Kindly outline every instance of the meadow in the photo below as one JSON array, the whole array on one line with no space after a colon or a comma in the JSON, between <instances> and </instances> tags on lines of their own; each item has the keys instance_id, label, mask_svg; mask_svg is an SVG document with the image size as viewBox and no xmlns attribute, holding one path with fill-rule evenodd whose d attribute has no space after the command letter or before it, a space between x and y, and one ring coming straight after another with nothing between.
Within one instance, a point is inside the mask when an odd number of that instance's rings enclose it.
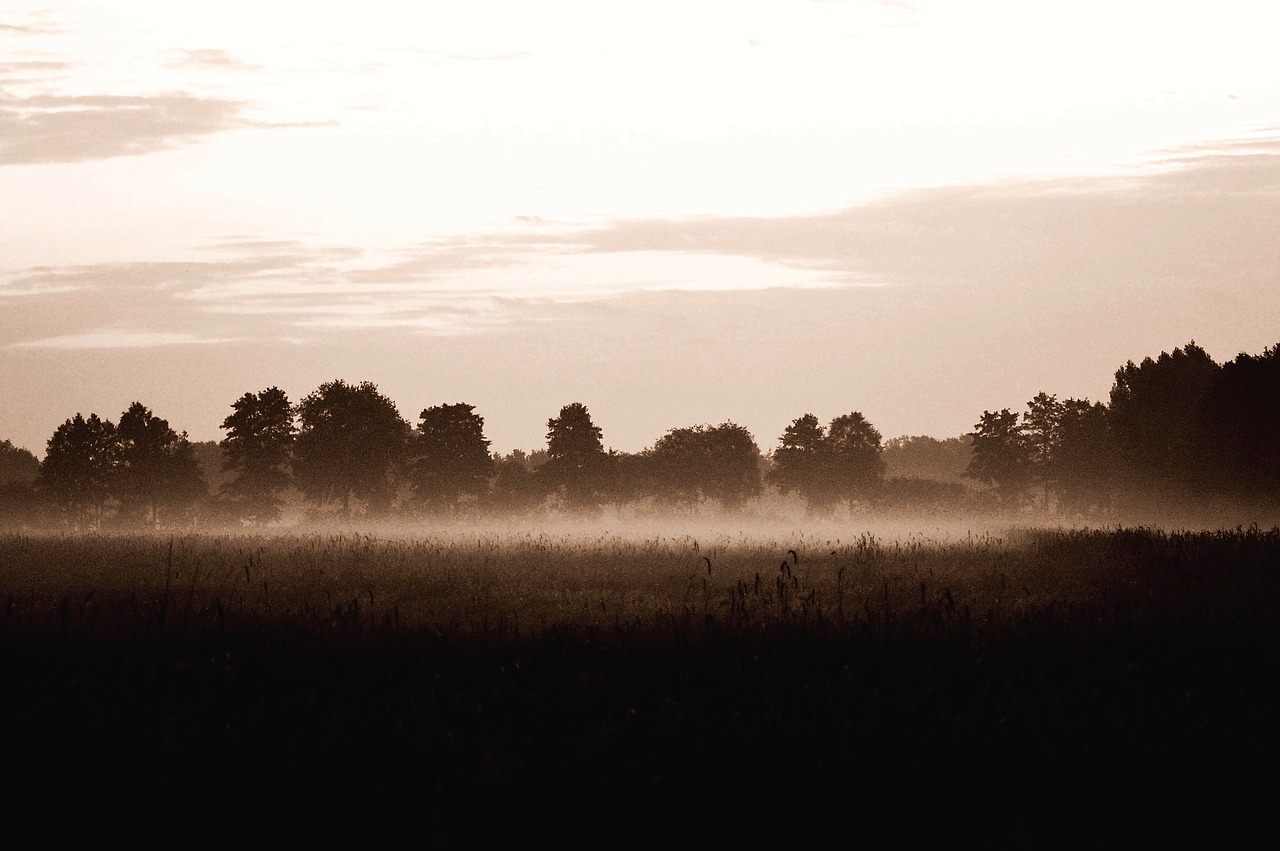
<instances>
[{"instance_id":1,"label":"meadow","mask_svg":"<svg viewBox=\"0 0 1280 851\"><path fill-rule=\"evenodd\" d=\"M1198 830L1220 839L1263 823L1280 749L1280 530L1163 531L1155 528L966 530L963 525L878 533L854 527L728 530L670 526L621 530L457 527L425 533L402 529L212 534L0 535L0 701L7 767L33 790L55 789L68 801L136 800L247 811L287 796L365 809L445 842L501 831L556 830L604 817L656 835L688 821L718 836L804 833L829 818L864 837L895 830L972 845L1121 844Z\"/></svg>"}]
</instances>

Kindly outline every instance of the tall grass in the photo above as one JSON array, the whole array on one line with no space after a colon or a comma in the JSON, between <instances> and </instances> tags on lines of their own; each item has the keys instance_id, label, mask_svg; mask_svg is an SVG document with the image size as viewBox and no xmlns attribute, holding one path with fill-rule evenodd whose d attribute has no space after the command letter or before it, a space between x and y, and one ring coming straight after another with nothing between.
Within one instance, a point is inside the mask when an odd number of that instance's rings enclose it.
<instances>
[{"instance_id":1,"label":"tall grass","mask_svg":"<svg viewBox=\"0 0 1280 851\"><path fill-rule=\"evenodd\" d=\"M0 726L11 732L5 751L15 771L81 794L105 781L109 765L142 767L147 779L131 791L171 798L180 789L216 794L228 787L265 796L280 788L408 796L433 829L457 839L467 828L456 817L465 801L563 798L574 801L708 801L713 791L750 803L762 788L836 794L864 819L901 796L914 796L950 819L1001 811L983 822L996 838L1040 844L1044 823L1076 841L1088 841L1105 816L1124 823L1130 840L1166 807L1224 790L1261 807L1267 787L1244 782L1280 756L1280 529L1227 531L1025 530L998 534L819 535L538 533L475 530L422 537L371 534L0 536ZM1083 787L1092 790L1090 808L1060 811L1059 803Z\"/></svg>"}]
</instances>

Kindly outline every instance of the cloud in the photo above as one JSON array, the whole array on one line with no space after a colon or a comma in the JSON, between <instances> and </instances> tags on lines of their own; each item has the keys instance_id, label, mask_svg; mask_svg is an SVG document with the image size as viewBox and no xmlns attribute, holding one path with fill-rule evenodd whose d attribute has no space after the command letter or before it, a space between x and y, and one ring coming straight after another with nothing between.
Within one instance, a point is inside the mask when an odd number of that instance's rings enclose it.
<instances>
[{"instance_id":1,"label":"cloud","mask_svg":"<svg viewBox=\"0 0 1280 851\"><path fill-rule=\"evenodd\" d=\"M914 190L855 207L807 215L769 218L712 216L662 220L624 219L560 236L540 237L581 253L672 252L742 256L775 266L823 272L831 283L945 284L982 280L994 285L1043 280L1098 287L1118 279L1211 282L1251 257L1257 264L1280 251L1280 235L1273 226L1280 218L1280 138L1280 134L1177 149L1130 176L1021 182Z\"/></svg>"},{"instance_id":2,"label":"cloud","mask_svg":"<svg viewBox=\"0 0 1280 851\"><path fill-rule=\"evenodd\" d=\"M192 142L200 137L233 129L258 126L242 118L243 103L215 98L204 98L181 92L147 96L90 95L86 96L43 95L26 98L0 97L0 164L66 163L152 153Z\"/></svg>"},{"instance_id":3,"label":"cloud","mask_svg":"<svg viewBox=\"0 0 1280 851\"><path fill-rule=\"evenodd\" d=\"M15 343L10 348L87 349L131 349L181 345L201 345L234 342L235 338L204 338L187 333L103 328L81 333Z\"/></svg>"},{"instance_id":4,"label":"cloud","mask_svg":"<svg viewBox=\"0 0 1280 851\"><path fill-rule=\"evenodd\" d=\"M0 33L22 36L56 35L64 31L62 27L54 23L53 19L48 13L38 12L19 12L11 15L7 13L0 17Z\"/></svg>"},{"instance_id":5,"label":"cloud","mask_svg":"<svg viewBox=\"0 0 1280 851\"><path fill-rule=\"evenodd\" d=\"M75 66L71 63L59 60L33 59L29 60L0 61L0 84L15 84L47 80L50 76L69 71Z\"/></svg>"},{"instance_id":6,"label":"cloud","mask_svg":"<svg viewBox=\"0 0 1280 851\"><path fill-rule=\"evenodd\" d=\"M79 291L90 288L90 284L83 281L78 281L56 270L42 267L28 271L25 276L6 282L0 282L0 299L19 299Z\"/></svg>"},{"instance_id":7,"label":"cloud","mask_svg":"<svg viewBox=\"0 0 1280 851\"><path fill-rule=\"evenodd\" d=\"M1027 182L917 190L852 208L788 217L699 217L654 220L622 219L602 223L520 222L491 233L463 234L388 251L231 235L196 249L191 260L30 269L0 284L11 305L24 297L63 292L98 324L232 340L368 331L470 335L582 313L566 305L634 306L637 293L754 293L874 287L898 293L874 296L877 304L947 304L947 310L986 308L1012 328L1027 322L1145 322L1153 327L1195 313L1224 327L1233 314L1280 327L1280 232L1280 137L1266 137L1169 151L1165 158L1126 177ZM44 339L90 333L91 328L43 327L23 334Z\"/></svg>"},{"instance_id":8,"label":"cloud","mask_svg":"<svg viewBox=\"0 0 1280 851\"><path fill-rule=\"evenodd\" d=\"M204 49L187 49L180 51L180 55L168 63L171 68L190 68L194 69L251 72L261 70L262 66L237 58L225 50L206 48Z\"/></svg>"}]
</instances>

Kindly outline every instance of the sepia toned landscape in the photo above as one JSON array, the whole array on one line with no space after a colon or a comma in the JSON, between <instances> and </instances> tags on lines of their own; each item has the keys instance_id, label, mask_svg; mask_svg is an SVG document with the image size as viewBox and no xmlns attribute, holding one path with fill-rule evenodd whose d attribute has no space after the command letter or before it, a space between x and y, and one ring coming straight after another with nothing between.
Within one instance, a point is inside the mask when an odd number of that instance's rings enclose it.
<instances>
[{"instance_id":1,"label":"sepia toned landscape","mask_svg":"<svg viewBox=\"0 0 1280 851\"><path fill-rule=\"evenodd\" d=\"M1253 3L1037 6L909 0L674 4L362 3L359 8L231 1L206 9L154 2L22 2L0 10L0 742L14 814L56 813L70 835L139 826L156 841L389 840L439 847L493 844L821 843L1063 848L1265 843L1280 749L1280 96L1275 12Z\"/></svg>"}]
</instances>

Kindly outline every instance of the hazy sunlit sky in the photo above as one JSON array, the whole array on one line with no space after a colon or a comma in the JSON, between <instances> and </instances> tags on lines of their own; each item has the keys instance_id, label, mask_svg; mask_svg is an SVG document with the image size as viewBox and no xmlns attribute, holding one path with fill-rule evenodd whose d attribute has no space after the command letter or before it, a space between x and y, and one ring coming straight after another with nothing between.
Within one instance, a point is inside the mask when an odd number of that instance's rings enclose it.
<instances>
[{"instance_id":1,"label":"hazy sunlit sky","mask_svg":"<svg viewBox=\"0 0 1280 851\"><path fill-rule=\"evenodd\" d=\"M373 380L411 423L426 406L467 401L483 416L495 451L544 448L546 421L571 401L585 403L612 449L639 451L673 427L732 421L748 427L766 452L795 417L861 411L885 436L965 434L985 409L1020 408L1039 391L1104 401L1118 366L1195 340L1220 361L1280 343L1280 5L1268 2L907 2L391 2L2 2L0 6L0 436L41 454L56 426L78 411L116 419L136 399L197 440L221 438L220 423L241 394L279 385L294 401L331 379Z\"/></svg>"}]
</instances>

